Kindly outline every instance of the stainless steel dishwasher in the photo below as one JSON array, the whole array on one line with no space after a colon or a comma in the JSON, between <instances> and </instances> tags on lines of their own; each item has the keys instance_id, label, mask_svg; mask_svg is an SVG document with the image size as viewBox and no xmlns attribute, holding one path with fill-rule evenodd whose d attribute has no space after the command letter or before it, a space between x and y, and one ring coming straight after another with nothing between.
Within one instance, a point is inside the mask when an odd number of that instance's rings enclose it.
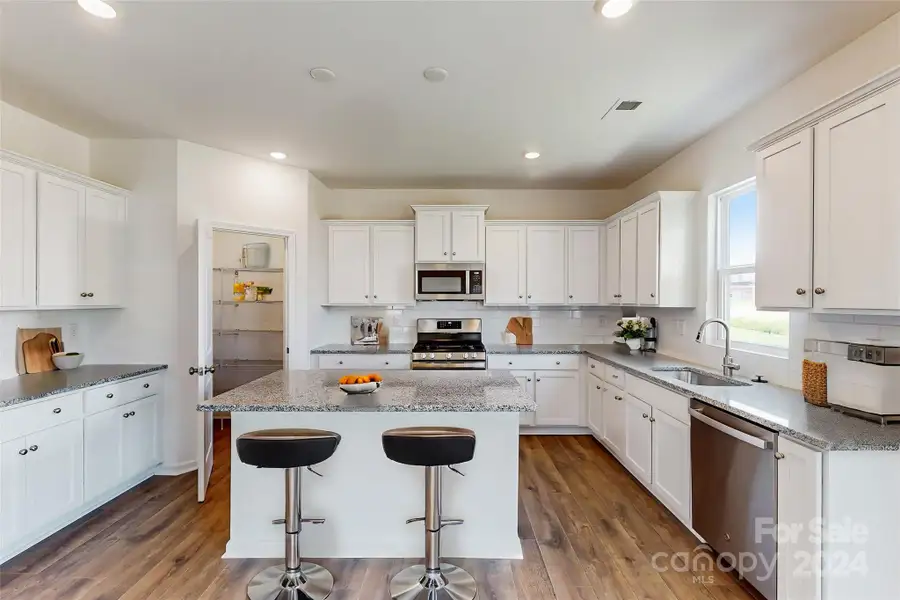
<instances>
[{"instance_id":1,"label":"stainless steel dishwasher","mask_svg":"<svg viewBox=\"0 0 900 600\"><path fill-rule=\"evenodd\" d=\"M691 405L692 524L695 531L718 553L731 559L738 572L768 600L776 600L776 578L774 569L769 573L764 565L774 565L777 549L774 529L777 521L777 470L775 454L777 436L775 432L692 399Z\"/></svg>"}]
</instances>

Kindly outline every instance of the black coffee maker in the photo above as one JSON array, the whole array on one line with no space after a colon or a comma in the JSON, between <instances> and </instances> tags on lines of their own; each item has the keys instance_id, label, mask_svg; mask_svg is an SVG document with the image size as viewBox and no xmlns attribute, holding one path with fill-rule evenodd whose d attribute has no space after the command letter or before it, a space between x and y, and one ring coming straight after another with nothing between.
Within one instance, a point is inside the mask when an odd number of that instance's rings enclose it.
<instances>
[{"instance_id":1,"label":"black coffee maker","mask_svg":"<svg viewBox=\"0 0 900 600\"><path fill-rule=\"evenodd\" d=\"M641 350L644 352L657 352L658 346L658 327L657 320L653 317L649 317L650 327L643 341L643 344Z\"/></svg>"}]
</instances>

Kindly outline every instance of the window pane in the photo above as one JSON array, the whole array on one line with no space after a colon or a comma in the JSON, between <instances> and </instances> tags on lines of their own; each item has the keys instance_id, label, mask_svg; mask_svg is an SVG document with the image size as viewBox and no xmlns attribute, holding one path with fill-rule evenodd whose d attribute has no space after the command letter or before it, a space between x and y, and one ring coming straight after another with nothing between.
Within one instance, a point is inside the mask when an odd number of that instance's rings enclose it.
<instances>
[{"instance_id":1,"label":"window pane","mask_svg":"<svg viewBox=\"0 0 900 600\"><path fill-rule=\"evenodd\" d=\"M728 248L729 266L753 265L755 261L756 219L756 204L757 196L755 187L728 200Z\"/></svg>"},{"instance_id":2,"label":"window pane","mask_svg":"<svg viewBox=\"0 0 900 600\"><path fill-rule=\"evenodd\" d=\"M789 312L758 311L755 307L755 273L750 273L726 275L725 284L725 312L724 317L730 324L733 341L763 345L781 348L788 348L789 340Z\"/></svg>"}]
</instances>

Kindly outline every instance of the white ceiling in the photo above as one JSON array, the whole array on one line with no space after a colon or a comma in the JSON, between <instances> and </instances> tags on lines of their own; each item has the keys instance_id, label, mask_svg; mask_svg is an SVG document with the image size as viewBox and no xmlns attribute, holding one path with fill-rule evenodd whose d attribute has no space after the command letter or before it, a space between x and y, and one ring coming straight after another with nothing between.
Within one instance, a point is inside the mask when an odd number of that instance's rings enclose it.
<instances>
[{"instance_id":1,"label":"white ceiling","mask_svg":"<svg viewBox=\"0 0 900 600\"><path fill-rule=\"evenodd\" d=\"M103 22L84 13L72 2L4 4L0 28L0 88L7 101L91 137L175 137L262 158L272 150L287 151L290 164L308 168L330 185L340 187L513 187L618 188L638 178L753 100L784 83L896 11L899 5L888 2L648 2L641 2L624 18L613 22L596 16L590 2L119 2L117 19ZM448 69L451 77L442 84L427 83L422 69L436 65ZM318 65L336 71L336 81L316 84L306 73ZM636 112L605 112L618 98L644 101ZM542 151L539 161L524 161L524 150Z\"/></svg>"}]
</instances>

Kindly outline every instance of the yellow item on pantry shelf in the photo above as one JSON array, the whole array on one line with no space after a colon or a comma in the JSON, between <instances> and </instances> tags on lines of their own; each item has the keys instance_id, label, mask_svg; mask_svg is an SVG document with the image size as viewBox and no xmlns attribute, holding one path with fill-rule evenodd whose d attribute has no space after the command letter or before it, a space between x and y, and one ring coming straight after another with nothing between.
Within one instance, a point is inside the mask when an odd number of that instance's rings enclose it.
<instances>
[{"instance_id":1,"label":"yellow item on pantry shelf","mask_svg":"<svg viewBox=\"0 0 900 600\"><path fill-rule=\"evenodd\" d=\"M242 282L235 282L233 285L233 300L237 302L243 301L245 297L246 289L246 285Z\"/></svg>"}]
</instances>

